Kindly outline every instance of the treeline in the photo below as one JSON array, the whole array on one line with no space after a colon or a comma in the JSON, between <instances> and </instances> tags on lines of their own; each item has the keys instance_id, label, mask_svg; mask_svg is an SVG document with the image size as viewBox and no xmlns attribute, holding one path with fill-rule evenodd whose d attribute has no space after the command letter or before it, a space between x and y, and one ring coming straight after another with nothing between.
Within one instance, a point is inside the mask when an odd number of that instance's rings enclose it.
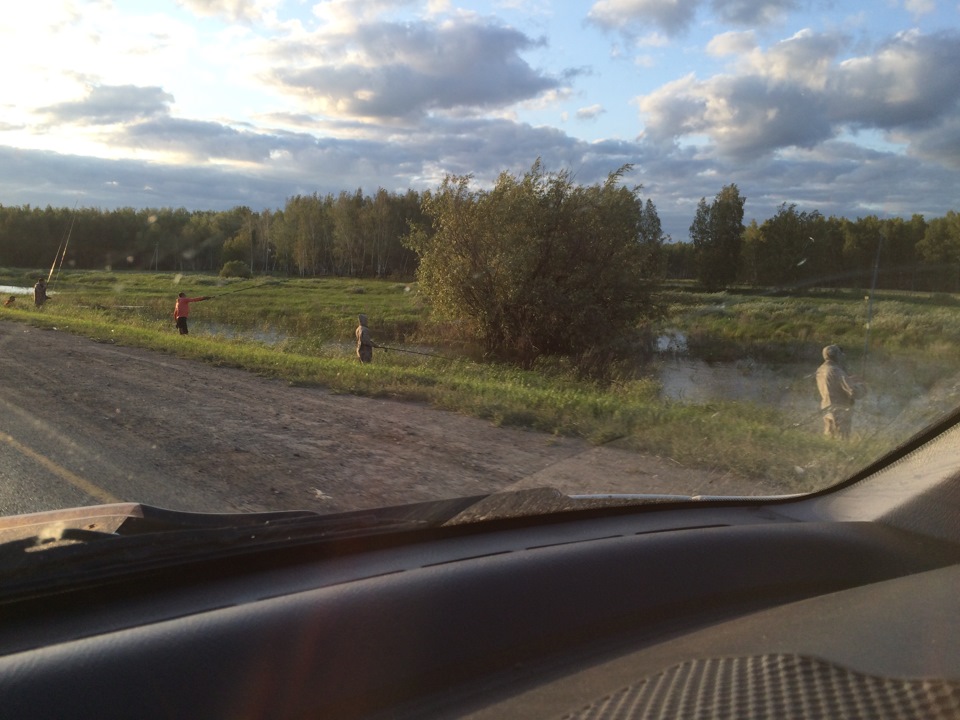
<instances>
[{"instance_id":1,"label":"treeline","mask_svg":"<svg viewBox=\"0 0 960 720\"><path fill-rule=\"evenodd\" d=\"M703 225L710 222L710 210L723 205L726 187L710 207L703 200L691 228L691 241L664 245L667 276L671 278L698 279L704 287L717 288L738 283L761 287L800 288L807 286L869 287L875 280L879 288L960 293L960 215L951 210L943 217L927 219L918 214L909 219L869 216L855 219L825 217L818 212L800 212L793 204L783 204L772 217L761 223L752 221L737 233L704 232Z\"/></svg>"},{"instance_id":2,"label":"treeline","mask_svg":"<svg viewBox=\"0 0 960 720\"><path fill-rule=\"evenodd\" d=\"M10 267L47 267L62 257L66 268L218 272L226 262L241 261L254 272L272 272L303 276L412 277L416 268L416 257L401 241L412 225L422 221L422 196L414 191L396 195L381 189L371 197L361 192L290 197L282 210L258 212L239 206L227 211L190 211L183 209L124 209L8 207L0 206L0 264Z\"/></svg>"},{"instance_id":3,"label":"treeline","mask_svg":"<svg viewBox=\"0 0 960 720\"><path fill-rule=\"evenodd\" d=\"M68 244L63 267L82 269L121 269L218 272L226 262L241 261L253 271L305 276L413 277L418 265L417 255L404 242L411 229L430 225L422 207L431 194L412 190L399 194L380 189L372 196L361 192L290 197L282 210L255 211L239 206L227 211L188 211L181 208L104 210L0 205L0 264L9 267L49 267ZM798 211L795 205L783 204L769 220L742 225L737 218L744 202L735 185L723 188L711 205L702 199L691 225L689 240L663 243L662 258L668 279L699 280L704 287L720 288L740 283L764 287L800 287L814 285L866 287L872 283L875 270L879 288L960 293L960 217L954 210L939 218L881 219L873 215L854 220Z\"/></svg>"}]
</instances>

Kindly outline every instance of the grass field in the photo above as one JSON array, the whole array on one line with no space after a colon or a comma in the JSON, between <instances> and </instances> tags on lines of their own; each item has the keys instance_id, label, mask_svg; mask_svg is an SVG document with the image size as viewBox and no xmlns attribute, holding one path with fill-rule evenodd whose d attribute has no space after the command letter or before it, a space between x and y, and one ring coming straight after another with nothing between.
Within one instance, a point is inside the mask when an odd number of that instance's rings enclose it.
<instances>
[{"instance_id":1,"label":"grass field","mask_svg":"<svg viewBox=\"0 0 960 720\"><path fill-rule=\"evenodd\" d=\"M138 273L68 272L52 285L52 300L39 311L26 296L13 308L2 309L1 317L83 335L101 342L143 347L218 365L238 367L297 385L318 385L334 391L417 401L506 424L608 442L671 459L685 466L710 468L775 482L792 491L810 490L833 482L877 457L907 430L901 429L858 437L855 442L838 445L769 407L742 402L676 403L662 399L657 382L630 367L607 383L580 381L556 362L531 371L482 362L442 342L442 334L428 323L427 311L414 283L333 278L224 280L214 276ZM833 341L846 346L854 364L858 362L868 339L870 355L891 363L906 357L926 388L957 372L956 347L960 337L960 321L953 296L879 294L870 306L859 293L808 293L792 299L749 292L706 294L673 288L661 297L668 311L663 327L683 331L693 356L716 361L750 357L766 362L801 361L817 366L821 346ZM374 364L359 365L353 351L353 332L358 312L367 313L375 341L408 352L376 351ZM215 297L191 308L191 336L176 334L172 314L177 292ZM0 285L31 286L41 271L0 270ZM868 311L872 317L869 338L864 330Z\"/></svg>"}]
</instances>

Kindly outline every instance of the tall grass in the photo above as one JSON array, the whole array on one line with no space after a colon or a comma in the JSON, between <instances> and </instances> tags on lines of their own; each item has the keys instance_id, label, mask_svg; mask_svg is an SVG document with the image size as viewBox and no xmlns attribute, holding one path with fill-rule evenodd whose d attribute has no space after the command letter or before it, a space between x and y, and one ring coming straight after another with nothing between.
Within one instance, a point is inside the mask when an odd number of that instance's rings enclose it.
<instances>
[{"instance_id":1,"label":"tall grass","mask_svg":"<svg viewBox=\"0 0 960 720\"><path fill-rule=\"evenodd\" d=\"M665 295L670 326L686 332L693 350L700 358L721 360L742 357L747 354L756 359L778 362L794 360L817 361L822 347L828 344L841 344L851 361L862 362L864 352L888 359L906 355L919 355L935 361L951 361L960 342L960 303L952 296L940 293L877 292L871 304L868 296L850 292L809 292L797 297L764 296L755 294L674 292Z\"/></svg>"},{"instance_id":2,"label":"tall grass","mask_svg":"<svg viewBox=\"0 0 960 720\"><path fill-rule=\"evenodd\" d=\"M236 367L301 386L320 386L339 392L422 402L496 423L585 438L657 455L687 466L711 469L757 480L762 490L803 491L825 486L879 456L891 439L877 436L844 445L831 442L772 409L745 403L679 404L662 399L656 382L628 373L607 383L576 380L575 375L545 368L535 372L475 361L448 348L428 347L429 353L376 351L374 364L357 364L352 345L357 313L367 313L375 341L402 349L435 340L415 284L368 280L263 278L227 281L208 275L69 272L53 287L54 299L38 312L30 303L0 311L0 317L82 335L103 342L147 348L217 365ZM663 297L669 309L665 326L685 331L694 350L706 358L804 359L819 363L819 348L831 342L847 345L855 357L863 340L866 311L864 299L808 296L794 299L720 293L711 295L673 292ZM938 304L911 302L905 297L879 297L874 300L871 353L924 355L933 383L948 363L955 369L951 344L960 339L960 322L950 310L951 297ZM191 336L181 338L174 329L172 315L176 292L216 297L191 309ZM16 284L37 274L0 270L0 284Z\"/></svg>"}]
</instances>

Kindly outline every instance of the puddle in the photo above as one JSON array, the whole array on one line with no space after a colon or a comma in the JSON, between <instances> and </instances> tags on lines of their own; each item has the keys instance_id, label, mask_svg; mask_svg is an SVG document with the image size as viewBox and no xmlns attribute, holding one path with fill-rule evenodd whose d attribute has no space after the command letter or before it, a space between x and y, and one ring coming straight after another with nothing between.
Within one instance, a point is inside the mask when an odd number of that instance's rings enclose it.
<instances>
[{"instance_id":1,"label":"puddle","mask_svg":"<svg viewBox=\"0 0 960 720\"><path fill-rule=\"evenodd\" d=\"M709 363L675 353L668 344L668 350L660 352L650 369L650 375L660 382L662 398L681 403L704 404L715 402L746 402L778 410L803 427L818 430L822 423L819 408L820 398L815 379L818 364L794 363L771 365L746 359L728 363ZM956 405L960 396L960 374L945 378L929 390L913 377L910 368L898 363L874 361L869 368L867 394L856 402L854 426L864 432L882 431L896 427L911 427L918 430L937 419Z\"/></svg>"},{"instance_id":2,"label":"puddle","mask_svg":"<svg viewBox=\"0 0 960 720\"><path fill-rule=\"evenodd\" d=\"M23 295L33 296L33 287L28 287L10 286L0 285L0 296ZM48 290L48 295L54 294Z\"/></svg>"}]
</instances>

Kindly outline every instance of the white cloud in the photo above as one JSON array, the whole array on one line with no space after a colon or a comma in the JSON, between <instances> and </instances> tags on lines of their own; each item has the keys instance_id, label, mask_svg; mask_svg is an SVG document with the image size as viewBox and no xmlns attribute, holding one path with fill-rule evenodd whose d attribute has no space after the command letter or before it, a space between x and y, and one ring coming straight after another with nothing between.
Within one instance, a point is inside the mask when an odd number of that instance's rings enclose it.
<instances>
[{"instance_id":1,"label":"white cloud","mask_svg":"<svg viewBox=\"0 0 960 720\"><path fill-rule=\"evenodd\" d=\"M754 74L767 78L773 82L797 84L809 89L823 89L828 82L835 62L848 41L844 37L831 33L823 34L815 33L809 30L801 30L788 39L775 43L767 52L757 47L746 59L746 63L741 72L745 74Z\"/></svg>"},{"instance_id":2,"label":"white cloud","mask_svg":"<svg viewBox=\"0 0 960 720\"><path fill-rule=\"evenodd\" d=\"M755 49L736 64L737 72L701 80L690 75L637 99L637 103L646 120L644 136L650 142L680 141L684 136L707 135L719 153L744 159L790 147L809 148L839 135L847 127L875 128L898 132L898 137L917 153L944 144L936 142L935 128L949 138L960 117L960 87L954 79L960 75L960 35L951 32L934 35L906 34L895 37L872 54L839 61L843 44L838 37L804 31L768 50ZM940 158L945 162L957 153L947 153Z\"/></svg>"},{"instance_id":3,"label":"white cloud","mask_svg":"<svg viewBox=\"0 0 960 720\"><path fill-rule=\"evenodd\" d=\"M706 49L709 54L720 57L729 55L738 56L743 55L756 48L756 41L753 31L732 31L715 36L710 40Z\"/></svg>"},{"instance_id":4,"label":"white cloud","mask_svg":"<svg viewBox=\"0 0 960 720\"><path fill-rule=\"evenodd\" d=\"M104 125L136 121L155 116L167 114L169 105L174 99L171 95L155 87L145 88L132 86L93 86L89 88L86 97L80 100L64 102L38 109L38 112L48 115L53 123L75 123L83 125Z\"/></svg>"},{"instance_id":5,"label":"white cloud","mask_svg":"<svg viewBox=\"0 0 960 720\"><path fill-rule=\"evenodd\" d=\"M203 17L222 17L229 21L253 23L263 19L266 13L277 4L275 0L176 0L177 4Z\"/></svg>"},{"instance_id":6,"label":"white cloud","mask_svg":"<svg viewBox=\"0 0 960 720\"><path fill-rule=\"evenodd\" d=\"M903 129L928 127L946 115L957 116L960 87L955 78L960 77L960 33L944 33L930 35L912 32L898 35L873 55L860 56L843 62L831 76L830 95L833 117L856 125L894 129Z\"/></svg>"},{"instance_id":7,"label":"white cloud","mask_svg":"<svg viewBox=\"0 0 960 720\"><path fill-rule=\"evenodd\" d=\"M729 23L744 26L761 26L770 24L778 21L790 11L795 9L801 4L800 0L712 0L712 6L722 21Z\"/></svg>"},{"instance_id":8,"label":"white cloud","mask_svg":"<svg viewBox=\"0 0 960 720\"><path fill-rule=\"evenodd\" d=\"M520 54L538 46L539 42L512 28L456 18L438 25L425 22L394 23L382 21L358 23L349 35L322 33L277 47L279 60L270 77L276 90L298 96L310 109L333 116L365 118L416 118L433 111L460 111L478 108L498 109L560 89L565 82L533 69Z\"/></svg>"},{"instance_id":9,"label":"white cloud","mask_svg":"<svg viewBox=\"0 0 960 720\"><path fill-rule=\"evenodd\" d=\"M660 28L669 35L676 35L686 30L693 21L701 0L596 0L587 17L593 22L608 29L628 29L635 25L651 23Z\"/></svg>"},{"instance_id":10,"label":"white cloud","mask_svg":"<svg viewBox=\"0 0 960 720\"><path fill-rule=\"evenodd\" d=\"M590 106L578 109L576 113L577 118L581 120L589 120L594 119L605 112L603 106L599 104L594 104Z\"/></svg>"},{"instance_id":11,"label":"white cloud","mask_svg":"<svg viewBox=\"0 0 960 720\"><path fill-rule=\"evenodd\" d=\"M331 34L349 34L365 24L376 22L387 16L393 11L417 4L412 0L326 0L313 5L313 12L320 22L324 32ZM436 14L444 9L445 3L432 3L425 9L428 16Z\"/></svg>"},{"instance_id":12,"label":"white cloud","mask_svg":"<svg viewBox=\"0 0 960 720\"><path fill-rule=\"evenodd\" d=\"M670 39L664 34L657 32L651 32L637 38L635 43L637 47L667 47L670 43Z\"/></svg>"},{"instance_id":13,"label":"white cloud","mask_svg":"<svg viewBox=\"0 0 960 720\"><path fill-rule=\"evenodd\" d=\"M780 20L790 11L802 4L803 0L638 0L637 0L596 0L588 14L589 20L604 28L631 31L653 24L672 38L689 31L701 9L711 9L716 15L717 19L724 23L744 27L765 26Z\"/></svg>"},{"instance_id":14,"label":"white cloud","mask_svg":"<svg viewBox=\"0 0 960 720\"><path fill-rule=\"evenodd\" d=\"M904 5L907 10L917 16L928 14L934 12L936 9L936 4L935 0L905 0Z\"/></svg>"}]
</instances>

